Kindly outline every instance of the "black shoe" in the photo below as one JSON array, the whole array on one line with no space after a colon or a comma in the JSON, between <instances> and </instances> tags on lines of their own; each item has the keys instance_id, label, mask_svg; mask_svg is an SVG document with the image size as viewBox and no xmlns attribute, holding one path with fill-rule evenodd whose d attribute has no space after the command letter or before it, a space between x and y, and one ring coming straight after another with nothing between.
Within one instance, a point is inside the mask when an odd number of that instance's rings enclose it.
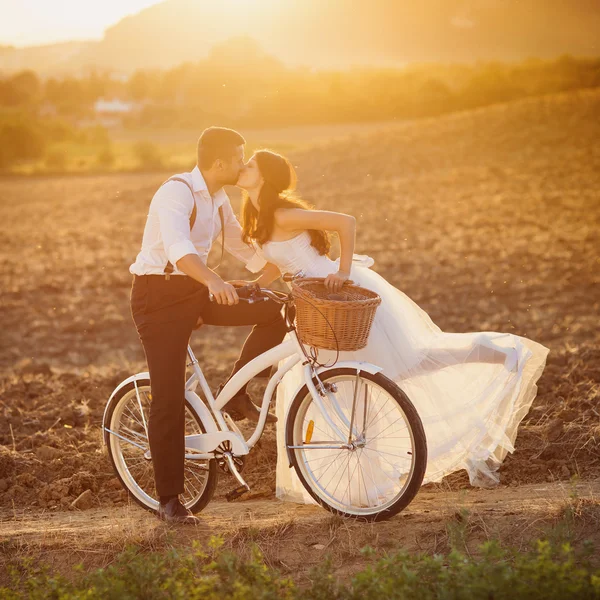
<instances>
[{"instance_id":1,"label":"black shoe","mask_svg":"<svg viewBox=\"0 0 600 600\"><path fill-rule=\"evenodd\" d=\"M254 422L258 422L260 414L260 409L252 402L248 392L244 392L233 397L222 409L230 415L232 419L237 420L247 419ZM268 413L267 414L266 423L273 423L277 422L277 417ZM219 387L219 392L220 392L223 386Z\"/></svg>"},{"instance_id":2,"label":"black shoe","mask_svg":"<svg viewBox=\"0 0 600 600\"><path fill-rule=\"evenodd\" d=\"M158 518L164 521L185 524L197 524L201 523L200 518L196 517L187 509L181 503L177 496L172 498L165 504L159 503Z\"/></svg>"}]
</instances>

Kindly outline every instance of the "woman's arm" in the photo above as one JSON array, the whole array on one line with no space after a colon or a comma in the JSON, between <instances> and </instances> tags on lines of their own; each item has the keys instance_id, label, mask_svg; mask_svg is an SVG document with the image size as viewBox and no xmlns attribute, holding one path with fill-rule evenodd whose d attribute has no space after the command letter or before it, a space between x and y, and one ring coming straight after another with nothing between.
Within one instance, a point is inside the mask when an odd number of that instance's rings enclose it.
<instances>
[{"instance_id":1,"label":"woman's arm","mask_svg":"<svg viewBox=\"0 0 600 600\"><path fill-rule=\"evenodd\" d=\"M271 263L267 263L267 264L261 273L258 279L255 280L255 283L257 283L262 287L268 286L270 284L281 276L281 272L277 266Z\"/></svg>"},{"instance_id":2,"label":"woman's arm","mask_svg":"<svg viewBox=\"0 0 600 600\"><path fill-rule=\"evenodd\" d=\"M271 263L267 263L260 272L260 276L254 280L230 280L229 283L237 287L244 286L251 284L257 284L262 287L266 287L281 276L281 272L277 266Z\"/></svg>"},{"instance_id":3,"label":"woman's arm","mask_svg":"<svg viewBox=\"0 0 600 600\"><path fill-rule=\"evenodd\" d=\"M280 208L275 211L275 222L278 227L287 231L298 231L310 229L336 232L340 240L340 265L338 273L330 275L326 278L325 285L330 289L337 291L349 277L355 243L356 220L353 216L337 212L299 209L292 208L288 209Z\"/></svg>"}]
</instances>

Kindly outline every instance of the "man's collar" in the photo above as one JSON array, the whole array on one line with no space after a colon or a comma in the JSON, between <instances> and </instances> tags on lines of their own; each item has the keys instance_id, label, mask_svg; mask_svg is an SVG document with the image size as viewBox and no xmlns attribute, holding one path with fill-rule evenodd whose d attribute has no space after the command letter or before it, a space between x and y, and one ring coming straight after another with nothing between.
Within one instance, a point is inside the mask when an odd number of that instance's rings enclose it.
<instances>
[{"instance_id":1,"label":"man's collar","mask_svg":"<svg viewBox=\"0 0 600 600\"><path fill-rule=\"evenodd\" d=\"M194 192L198 192L203 190L208 191L207 185L201 172L198 166L195 166L191 173L192 177L193 188Z\"/></svg>"},{"instance_id":2,"label":"man's collar","mask_svg":"<svg viewBox=\"0 0 600 600\"><path fill-rule=\"evenodd\" d=\"M192 178L192 183L193 189L195 193L202 192L206 192L207 195L210 196L207 185L203 176L198 166L195 166L191 172ZM224 189L220 188L213 196L215 204L217 207L221 206L228 197Z\"/></svg>"}]
</instances>

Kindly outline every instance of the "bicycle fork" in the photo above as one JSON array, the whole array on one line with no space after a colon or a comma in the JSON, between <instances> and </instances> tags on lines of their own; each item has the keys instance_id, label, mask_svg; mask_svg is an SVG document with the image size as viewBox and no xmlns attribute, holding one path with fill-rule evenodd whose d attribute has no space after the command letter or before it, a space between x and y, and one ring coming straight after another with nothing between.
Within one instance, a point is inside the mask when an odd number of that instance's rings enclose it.
<instances>
[{"instance_id":1,"label":"bicycle fork","mask_svg":"<svg viewBox=\"0 0 600 600\"><path fill-rule=\"evenodd\" d=\"M340 443L340 448L350 448L354 429L354 415L355 411L357 390L355 390L355 397L353 401L352 413L350 423L338 404L335 392L329 391L321 381L316 371L311 364L305 366L305 380L310 393L322 416L328 425L336 435ZM348 429L348 435L344 434L332 419L327 409L324 405L323 399L326 395L339 419ZM357 386L360 374L360 369L356 368ZM313 382L314 377L317 381L317 386Z\"/></svg>"}]
</instances>

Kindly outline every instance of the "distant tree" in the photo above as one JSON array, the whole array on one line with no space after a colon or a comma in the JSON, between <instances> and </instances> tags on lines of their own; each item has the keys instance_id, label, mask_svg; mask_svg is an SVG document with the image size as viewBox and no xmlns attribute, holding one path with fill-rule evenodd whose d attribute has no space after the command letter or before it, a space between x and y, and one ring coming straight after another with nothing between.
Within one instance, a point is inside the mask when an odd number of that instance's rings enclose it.
<instances>
[{"instance_id":1,"label":"distant tree","mask_svg":"<svg viewBox=\"0 0 600 600\"><path fill-rule=\"evenodd\" d=\"M158 147L154 143L147 141L140 141L134 147L134 154L140 168L148 170L156 170L161 169L164 165L162 156Z\"/></svg>"},{"instance_id":2,"label":"distant tree","mask_svg":"<svg viewBox=\"0 0 600 600\"><path fill-rule=\"evenodd\" d=\"M476 67L470 80L461 92L460 108L469 108L488 105L493 103L510 101L526 95L524 88L520 85L507 66L499 63L489 63Z\"/></svg>"},{"instance_id":3,"label":"distant tree","mask_svg":"<svg viewBox=\"0 0 600 600\"><path fill-rule=\"evenodd\" d=\"M108 168L113 167L117 159L111 145L107 145L100 150L97 154L96 161L99 166L103 168Z\"/></svg>"},{"instance_id":4,"label":"distant tree","mask_svg":"<svg viewBox=\"0 0 600 600\"><path fill-rule=\"evenodd\" d=\"M420 116L432 116L444 113L453 107L454 97L446 84L437 79L429 78L421 86L418 93L418 100L420 107Z\"/></svg>"},{"instance_id":5,"label":"distant tree","mask_svg":"<svg viewBox=\"0 0 600 600\"><path fill-rule=\"evenodd\" d=\"M63 149L57 149L50 150L47 154L44 161L45 165L49 170L54 171L63 171L66 169L68 158L66 151Z\"/></svg>"},{"instance_id":6,"label":"distant tree","mask_svg":"<svg viewBox=\"0 0 600 600\"><path fill-rule=\"evenodd\" d=\"M136 71L129 79L127 83L127 90L129 97L138 102L145 100L151 96L156 85L153 75L146 71Z\"/></svg>"},{"instance_id":7,"label":"distant tree","mask_svg":"<svg viewBox=\"0 0 600 600\"><path fill-rule=\"evenodd\" d=\"M9 106L27 106L39 101L41 94L41 85L38 76L32 71L23 71L1 81L0 82L0 105Z\"/></svg>"},{"instance_id":8,"label":"distant tree","mask_svg":"<svg viewBox=\"0 0 600 600\"><path fill-rule=\"evenodd\" d=\"M9 166L14 163L22 160L35 159L42 157L45 151L46 142L40 127L34 123L29 123L25 121L19 122L16 121L0 124L0 148L2 148L2 155L0 161L4 167Z\"/></svg>"},{"instance_id":9,"label":"distant tree","mask_svg":"<svg viewBox=\"0 0 600 600\"><path fill-rule=\"evenodd\" d=\"M90 111L94 100L88 92L86 88L84 80L69 77L62 80L50 79L45 83L45 98L57 108L60 114L72 116L82 116Z\"/></svg>"}]
</instances>

